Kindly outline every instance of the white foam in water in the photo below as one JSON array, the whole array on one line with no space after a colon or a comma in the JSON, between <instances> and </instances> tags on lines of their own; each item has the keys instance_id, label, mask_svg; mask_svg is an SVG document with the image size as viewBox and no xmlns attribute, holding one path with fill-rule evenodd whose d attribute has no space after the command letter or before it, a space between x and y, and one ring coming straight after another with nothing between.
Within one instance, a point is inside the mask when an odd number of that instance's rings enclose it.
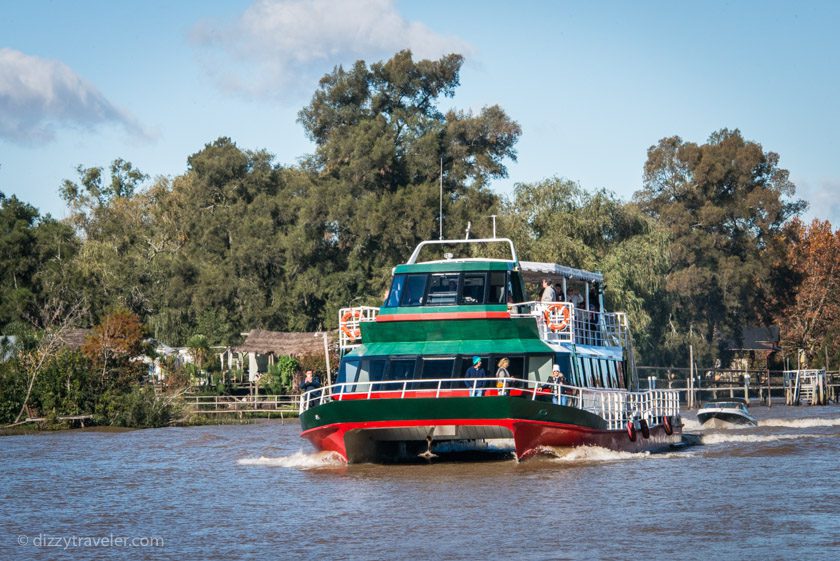
<instances>
[{"instance_id":1,"label":"white foam in water","mask_svg":"<svg viewBox=\"0 0 840 561\"><path fill-rule=\"evenodd\" d=\"M300 451L289 456L273 458L266 457L252 458L244 458L237 461L239 465L280 467L300 469L315 469L319 468L343 466L347 464L339 454L332 452L327 452L305 453Z\"/></svg>"},{"instance_id":2,"label":"white foam in water","mask_svg":"<svg viewBox=\"0 0 840 561\"><path fill-rule=\"evenodd\" d=\"M685 453L672 453L652 454L646 451L637 453L624 451L617 451L595 446L580 446L572 448L563 448L543 447L540 451L554 456L553 461L575 463L598 462L609 462L658 458L662 459L681 456L685 456Z\"/></svg>"},{"instance_id":3,"label":"white foam in water","mask_svg":"<svg viewBox=\"0 0 840 561\"><path fill-rule=\"evenodd\" d=\"M840 418L810 418L806 419L768 419L759 421L759 426L767 427L809 428L816 427L827 427L840 426Z\"/></svg>"},{"instance_id":4,"label":"white foam in water","mask_svg":"<svg viewBox=\"0 0 840 561\"><path fill-rule=\"evenodd\" d=\"M683 418L682 421L684 430L696 431L697 430L702 430L703 426L699 422L695 420Z\"/></svg>"},{"instance_id":5,"label":"white foam in water","mask_svg":"<svg viewBox=\"0 0 840 561\"><path fill-rule=\"evenodd\" d=\"M730 442L745 443L751 443L770 442L788 440L796 440L810 438L820 438L827 435L813 434L788 434L766 435L734 434L730 434L715 433L701 436L701 440L704 445L710 445Z\"/></svg>"}]
</instances>

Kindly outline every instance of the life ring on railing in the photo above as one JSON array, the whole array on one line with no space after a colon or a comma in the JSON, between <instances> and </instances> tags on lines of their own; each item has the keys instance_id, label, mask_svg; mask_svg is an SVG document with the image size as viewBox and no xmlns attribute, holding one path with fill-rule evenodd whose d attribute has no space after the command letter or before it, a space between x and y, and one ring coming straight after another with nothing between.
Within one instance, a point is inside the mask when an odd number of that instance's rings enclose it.
<instances>
[{"instance_id":1,"label":"life ring on railing","mask_svg":"<svg viewBox=\"0 0 840 561\"><path fill-rule=\"evenodd\" d=\"M567 328L571 320L569 308L563 304L559 303L549 304L543 312L546 325L548 329L554 332L560 332ZM553 323L551 320L551 313L558 309L562 319L557 323Z\"/></svg>"},{"instance_id":2,"label":"life ring on railing","mask_svg":"<svg viewBox=\"0 0 840 561\"><path fill-rule=\"evenodd\" d=\"M361 335L360 328L352 329L345 324L352 320L360 320L362 316L361 310L351 309L346 312L343 315L340 322L340 329L349 339L354 340L359 339Z\"/></svg>"},{"instance_id":3,"label":"life ring on railing","mask_svg":"<svg viewBox=\"0 0 840 561\"><path fill-rule=\"evenodd\" d=\"M672 424L671 419L670 417L666 415L667 416L663 416L663 428L665 433L669 436L673 434L673 428Z\"/></svg>"},{"instance_id":4,"label":"life ring on railing","mask_svg":"<svg viewBox=\"0 0 840 561\"><path fill-rule=\"evenodd\" d=\"M626 431L627 430L628 437L631 442L635 442L637 438L637 434L635 426L632 420L627 423Z\"/></svg>"},{"instance_id":5,"label":"life ring on railing","mask_svg":"<svg viewBox=\"0 0 840 561\"><path fill-rule=\"evenodd\" d=\"M650 431L646 420L645 419L641 419L639 423L640 423L640 427L642 435L647 440L650 436Z\"/></svg>"}]
</instances>

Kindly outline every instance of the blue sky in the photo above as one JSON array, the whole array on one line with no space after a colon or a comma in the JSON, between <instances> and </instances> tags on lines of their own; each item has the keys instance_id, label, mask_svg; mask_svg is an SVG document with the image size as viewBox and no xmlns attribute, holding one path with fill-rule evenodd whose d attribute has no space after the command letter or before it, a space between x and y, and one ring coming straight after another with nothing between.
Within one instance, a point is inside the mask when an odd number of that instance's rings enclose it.
<instances>
[{"instance_id":1,"label":"blue sky","mask_svg":"<svg viewBox=\"0 0 840 561\"><path fill-rule=\"evenodd\" d=\"M292 164L313 149L296 120L297 111L307 103L319 77L338 64L385 59L402 47L431 58L452 50L468 56L454 100L445 103L467 110L498 103L523 127L518 162L509 164L509 178L492 184L497 193L509 194L514 184L558 176L578 181L586 189L606 188L626 199L641 186L646 150L663 137L674 135L700 143L720 127L739 128L744 136L781 155L781 165L789 170L801 196L811 204L807 217L826 218L840 226L840 162L836 135L840 128L840 40L836 39L840 12L839 2L544 2L340 0L224 1L5 1L0 22L0 189L60 218L66 214L57 189L64 178L75 178L75 166L105 166L116 157L126 158L150 176L183 174L188 156L219 136L230 136L242 148L269 150L278 162Z\"/></svg>"}]
</instances>

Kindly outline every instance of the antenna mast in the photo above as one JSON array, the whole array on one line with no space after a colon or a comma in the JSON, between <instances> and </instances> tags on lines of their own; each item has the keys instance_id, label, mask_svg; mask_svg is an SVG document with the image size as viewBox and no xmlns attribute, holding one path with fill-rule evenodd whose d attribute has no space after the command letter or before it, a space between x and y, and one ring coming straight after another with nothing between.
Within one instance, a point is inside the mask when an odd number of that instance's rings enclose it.
<instances>
[{"instance_id":1,"label":"antenna mast","mask_svg":"<svg viewBox=\"0 0 840 561\"><path fill-rule=\"evenodd\" d=\"M440 161L440 168L439 183L440 187L439 210L439 239L443 241L443 214L442 210L443 204L443 180L442 176L443 170L443 157L441 154Z\"/></svg>"}]
</instances>

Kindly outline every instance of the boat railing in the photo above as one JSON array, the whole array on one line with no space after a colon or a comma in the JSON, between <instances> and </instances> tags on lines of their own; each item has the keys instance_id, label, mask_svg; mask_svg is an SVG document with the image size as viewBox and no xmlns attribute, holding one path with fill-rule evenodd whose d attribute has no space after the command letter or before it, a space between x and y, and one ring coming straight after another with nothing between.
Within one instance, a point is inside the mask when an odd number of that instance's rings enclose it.
<instances>
[{"instance_id":1,"label":"boat railing","mask_svg":"<svg viewBox=\"0 0 840 561\"><path fill-rule=\"evenodd\" d=\"M342 354L346 351L358 347L361 343L361 322L375 321L380 308L368 306L353 307L343 308L339 310L339 343Z\"/></svg>"},{"instance_id":2,"label":"boat railing","mask_svg":"<svg viewBox=\"0 0 840 561\"><path fill-rule=\"evenodd\" d=\"M637 392L609 389L589 388L514 378L462 378L345 382L305 392L301 397L300 414L312 407L332 401L356 399L403 399L417 397L431 398L470 397L482 397L488 395L513 395L532 400L545 399L557 404L575 407L597 415L605 420L609 429L618 431L633 419L643 419L651 426L662 424L664 416L673 416L679 413L679 390L648 390Z\"/></svg>"},{"instance_id":3,"label":"boat railing","mask_svg":"<svg viewBox=\"0 0 840 561\"><path fill-rule=\"evenodd\" d=\"M584 310L569 302L552 302L530 301L508 305L512 317L535 317L541 338L546 341L596 346L605 346L624 347L628 332L627 315L619 312L600 312Z\"/></svg>"}]
</instances>

